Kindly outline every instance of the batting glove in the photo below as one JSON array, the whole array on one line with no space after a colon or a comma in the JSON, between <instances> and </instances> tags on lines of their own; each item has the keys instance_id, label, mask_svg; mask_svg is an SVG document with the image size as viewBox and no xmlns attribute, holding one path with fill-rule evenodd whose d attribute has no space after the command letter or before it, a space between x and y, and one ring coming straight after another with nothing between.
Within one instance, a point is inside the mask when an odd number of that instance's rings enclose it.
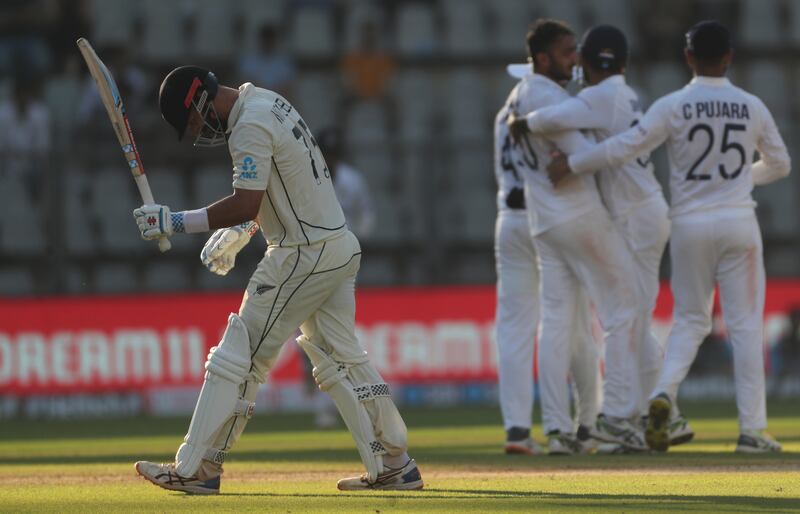
<instances>
[{"instance_id":1,"label":"batting glove","mask_svg":"<svg viewBox=\"0 0 800 514\"><path fill-rule=\"evenodd\" d=\"M253 220L236 226L215 231L209 239L201 252L201 262L213 273L224 276L234 267L236 255L246 246L255 232L259 229L259 225Z\"/></svg>"},{"instance_id":2,"label":"batting glove","mask_svg":"<svg viewBox=\"0 0 800 514\"><path fill-rule=\"evenodd\" d=\"M168 206L162 205L154 204L152 205L144 205L134 210L133 215L143 239L150 240L172 235L179 232L184 232L183 212L172 213Z\"/></svg>"}]
</instances>

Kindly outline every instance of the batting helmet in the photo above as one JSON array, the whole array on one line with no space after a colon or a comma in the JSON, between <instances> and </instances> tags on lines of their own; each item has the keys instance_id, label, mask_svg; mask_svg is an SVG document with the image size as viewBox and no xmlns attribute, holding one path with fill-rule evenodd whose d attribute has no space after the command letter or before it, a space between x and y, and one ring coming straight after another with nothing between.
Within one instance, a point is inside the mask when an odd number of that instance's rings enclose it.
<instances>
[{"instance_id":1,"label":"batting helmet","mask_svg":"<svg viewBox=\"0 0 800 514\"><path fill-rule=\"evenodd\" d=\"M159 92L159 107L163 118L176 129L180 141L184 136L192 108L198 112L212 132L216 132L220 128L209 125L206 115L213 108L211 101L216 97L219 86L217 78L210 70L197 66L181 66L171 71L162 81ZM201 143L204 136L208 137L205 126L195 143Z\"/></svg>"}]
</instances>

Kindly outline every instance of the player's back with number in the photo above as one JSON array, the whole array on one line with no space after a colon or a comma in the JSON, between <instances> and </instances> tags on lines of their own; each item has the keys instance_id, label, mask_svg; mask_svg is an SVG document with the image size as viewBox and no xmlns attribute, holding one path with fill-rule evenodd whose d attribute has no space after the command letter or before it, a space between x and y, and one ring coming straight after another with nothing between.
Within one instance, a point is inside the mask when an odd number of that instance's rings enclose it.
<instances>
[{"instance_id":1,"label":"player's back with number","mask_svg":"<svg viewBox=\"0 0 800 514\"><path fill-rule=\"evenodd\" d=\"M240 90L240 98L231 113L229 123L232 128L229 145L234 164L234 187L245 189L266 189L259 212L259 218L269 244L287 246L310 244L331 238L346 230L343 212L336 197L326 162L308 127L296 109L279 94L246 83Z\"/></svg>"},{"instance_id":2,"label":"player's back with number","mask_svg":"<svg viewBox=\"0 0 800 514\"><path fill-rule=\"evenodd\" d=\"M758 150L766 154L780 149L784 146L771 115L761 100L730 83L726 78L698 77L683 89L661 99L651 108L663 116L669 130L667 145L670 160L671 216L720 207L746 207L754 205L751 195L753 180L751 172L754 153Z\"/></svg>"},{"instance_id":3,"label":"player's back with number","mask_svg":"<svg viewBox=\"0 0 800 514\"><path fill-rule=\"evenodd\" d=\"M732 61L730 35L725 27L714 21L697 23L687 34L686 60L696 76L687 86L656 101L635 127L606 141L589 151L569 157L568 167L576 174L604 167L614 168L666 142L670 165L671 217L712 209L751 208L755 205L751 197L752 186L770 183L789 174L790 159L771 114L762 101L753 95L733 85L725 76ZM761 158L753 163L756 150Z\"/></svg>"}]
</instances>

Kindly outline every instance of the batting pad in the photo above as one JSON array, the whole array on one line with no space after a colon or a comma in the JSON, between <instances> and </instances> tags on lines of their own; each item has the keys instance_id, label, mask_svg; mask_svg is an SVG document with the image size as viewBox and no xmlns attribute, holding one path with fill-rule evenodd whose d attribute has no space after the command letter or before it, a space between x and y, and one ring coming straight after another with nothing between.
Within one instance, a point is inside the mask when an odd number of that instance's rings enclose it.
<instances>
[{"instance_id":1,"label":"batting pad","mask_svg":"<svg viewBox=\"0 0 800 514\"><path fill-rule=\"evenodd\" d=\"M357 449L364 464L369 482L374 482L383 470L383 460L382 456L385 452L385 448L376 440L371 420L366 410L358 399L353 390L353 386L345 374L345 366L336 362L321 349L304 336L300 336L297 341L301 348L305 351L314 367L314 375L321 390L326 391L330 395L338 409L356 444ZM320 380L319 375L326 377Z\"/></svg>"},{"instance_id":2,"label":"batting pad","mask_svg":"<svg viewBox=\"0 0 800 514\"><path fill-rule=\"evenodd\" d=\"M219 345L211 349L205 367L206 371L205 380L196 405L187 435L176 454L176 473L184 477L191 477L195 475L203 458L207 456L221 428L239 411L251 416L254 404L240 405L240 387L251 366L249 337L245 324L237 314L230 314L228 325Z\"/></svg>"},{"instance_id":3,"label":"batting pad","mask_svg":"<svg viewBox=\"0 0 800 514\"><path fill-rule=\"evenodd\" d=\"M407 438L405 425L390 397L388 386L371 363L349 364L337 362L305 336L301 336L296 340L306 353L314 366L314 377L321 390L328 393L336 405L356 444L358 451L366 469L368 482L374 482L383 470L383 455L387 453L394 455L405 451Z\"/></svg>"}]
</instances>

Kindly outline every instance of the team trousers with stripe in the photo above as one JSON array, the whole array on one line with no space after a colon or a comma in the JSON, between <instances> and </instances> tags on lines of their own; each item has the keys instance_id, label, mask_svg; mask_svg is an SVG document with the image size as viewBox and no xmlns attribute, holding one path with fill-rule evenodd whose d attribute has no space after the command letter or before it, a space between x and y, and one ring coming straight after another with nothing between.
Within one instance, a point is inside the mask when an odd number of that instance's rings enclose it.
<instances>
[{"instance_id":1,"label":"team trousers with stripe","mask_svg":"<svg viewBox=\"0 0 800 514\"><path fill-rule=\"evenodd\" d=\"M250 340L252 364L249 376L243 386L243 396L253 402L259 384L264 382L284 343L299 328L310 341L319 346L337 362L350 365L368 363L367 354L355 336L355 278L360 265L361 250L357 238L347 230L340 236L307 246L285 247L270 246L250 280L238 313L247 327ZM376 439L383 444L389 455L401 455L407 448L405 425L377 432ZM243 431L246 419L236 416L221 433L214 447L225 450L230 449ZM402 420L390 398L381 398L382 408L390 411L385 419ZM375 372L375 382L384 382Z\"/></svg>"}]
</instances>

